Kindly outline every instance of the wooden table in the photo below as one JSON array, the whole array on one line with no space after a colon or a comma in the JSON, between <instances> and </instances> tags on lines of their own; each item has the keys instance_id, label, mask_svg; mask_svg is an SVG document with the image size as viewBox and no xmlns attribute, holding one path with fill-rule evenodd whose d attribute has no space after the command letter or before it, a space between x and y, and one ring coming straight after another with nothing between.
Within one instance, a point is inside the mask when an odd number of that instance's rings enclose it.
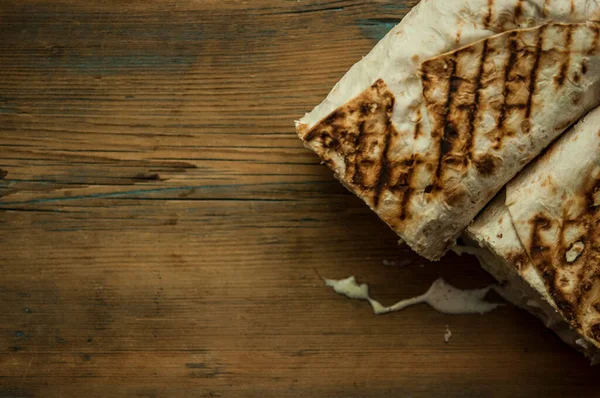
<instances>
[{"instance_id":1,"label":"wooden table","mask_svg":"<svg viewBox=\"0 0 600 398\"><path fill-rule=\"evenodd\" d=\"M386 303L421 293L440 275L461 288L479 287L491 281L471 259L448 255L441 263L429 264L396 245L396 237L360 201L345 191L294 135L293 121L323 99L336 80L406 14L415 1L385 0L173 0L147 1L3 0L0 7L0 396L281 397L420 397L593 396L597 371L530 316L508 305L486 316L444 316L424 306L385 316L374 316L365 302L350 301L325 288L318 275L339 278L355 275L372 286L372 295ZM447 324L454 335L449 344L443 342Z\"/></svg>"}]
</instances>

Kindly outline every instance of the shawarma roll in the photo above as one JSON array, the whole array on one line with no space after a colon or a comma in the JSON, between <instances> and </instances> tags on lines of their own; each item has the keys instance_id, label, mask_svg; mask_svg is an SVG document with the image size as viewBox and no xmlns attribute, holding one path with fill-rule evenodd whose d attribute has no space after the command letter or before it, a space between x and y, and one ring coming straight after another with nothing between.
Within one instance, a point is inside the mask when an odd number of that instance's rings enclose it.
<instances>
[{"instance_id":1,"label":"shawarma roll","mask_svg":"<svg viewBox=\"0 0 600 398\"><path fill-rule=\"evenodd\" d=\"M568 2L556 0L504 1L473 0L469 1L423 0L336 84L326 100L297 122L297 132L307 147L316 152L346 187L362 199L416 252L429 259L439 259L485 205L510 179L575 121L600 103L600 22L600 1L578 0Z\"/></svg>"},{"instance_id":2,"label":"shawarma roll","mask_svg":"<svg viewBox=\"0 0 600 398\"><path fill-rule=\"evenodd\" d=\"M478 257L484 268L505 284L509 299L539 316L567 342L596 360L600 359L600 235L600 107L594 110L567 132L541 156L507 185L505 194L500 194L476 219L465 233L465 241L478 248L473 253Z\"/></svg>"}]
</instances>

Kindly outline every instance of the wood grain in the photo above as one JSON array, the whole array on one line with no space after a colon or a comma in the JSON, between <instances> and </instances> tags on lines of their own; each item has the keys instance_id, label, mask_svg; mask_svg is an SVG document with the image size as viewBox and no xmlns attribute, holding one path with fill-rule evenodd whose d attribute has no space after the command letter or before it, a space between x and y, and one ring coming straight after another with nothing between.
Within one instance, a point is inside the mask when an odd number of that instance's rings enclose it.
<instances>
[{"instance_id":1,"label":"wood grain","mask_svg":"<svg viewBox=\"0 0 600 398\"><path fill-rule=\"evenodd\" d=\"M362 203L344 190L295 136L292 122L321 101L338 78L406 14L416 1L296 0L173 0L141 1L7 0L0 2L0 362L0 396L379 397L416 397L593 396L595 370L530 316L508 306L486 316L444 316L424 307L377 318L365 303L348 301L324 287L317 274L337 278L354 275L371 285L373 295L386 303L423 292L440 274L459 287L478 287L491 281L471 259L449 255L441 263L429 264L396 245L396 237ZM446 324L454 332L450 345L443 342ZM399 260L413 265L389 267L382 260Z\"/></svg>"}]
</instances>

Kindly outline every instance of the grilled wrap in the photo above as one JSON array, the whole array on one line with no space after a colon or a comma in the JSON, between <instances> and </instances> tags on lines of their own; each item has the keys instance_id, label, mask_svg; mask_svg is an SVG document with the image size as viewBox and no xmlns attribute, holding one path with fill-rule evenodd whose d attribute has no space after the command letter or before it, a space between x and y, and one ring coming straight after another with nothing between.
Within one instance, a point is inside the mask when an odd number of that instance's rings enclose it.
<instances>
[{"instance_id":1,"label":"grilled wrap","mask_svg":"<svg viewBox=\"0 0 600 398\"><path fill-rule=\"evenodd\" d=\"M466 232L465 241L486 250L474 252L484 267L498 279L507 284L508 298L546 320L547 325L558 331L562 338L588 355L597 359L600 346L600 108L596 108L548 149L543 155L529 166L507 185L505 195L499 195L476 219Z\"/></svg>"},{"instance_id":2,"label":"grilled wrap","mask_svg":"<svg viewBox=\"0 0 600 398\"><path fill-rule=\"evenodd\" d=\"M453 245L456 238L500 188L571 124L600 102L600 23L600 6L597 1L581 0L492 1L486 0L457 1L423 0L361 61L352 67L321 104L297 123L297 132L307 147L316 152L346 187L362 199L416 252L429 259L437 260Z\"/></svg>"}]
</instances>

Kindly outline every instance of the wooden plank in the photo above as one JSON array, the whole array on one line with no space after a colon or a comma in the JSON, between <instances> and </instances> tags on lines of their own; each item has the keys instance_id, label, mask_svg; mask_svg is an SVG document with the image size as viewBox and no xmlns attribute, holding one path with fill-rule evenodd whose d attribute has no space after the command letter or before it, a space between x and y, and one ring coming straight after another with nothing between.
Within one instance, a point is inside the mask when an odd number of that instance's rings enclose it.
<instances>
[{"instance_id":1,"label":"wooden plank","mask_svg":"<svg viewBox=\"0 0 600 398\"><path fill-rule=\"evenodd\" d=\"M0 396L32 396L385 397L587 396L594 391L594 369L529 315L508 306L486 316L445 316L421 307L382 317L373 316L365 303L348 301L325 288L317 274L337 278L354 275L371 285L373 295L386 303L420 293L440 275L460 287L477 287L491 282L471 258L450 255L438 264L427 263L395 244L397 238L358 200L344 190L294 135L293 122L322 99L338 78L415 5L416 1L300 0L140 1L4 0L0 5L0 272ZM447 324L454 334L450 344L443 343ZM397 260L410 266L384 266L383 260Z\"/></svg>"}]
</instances>

